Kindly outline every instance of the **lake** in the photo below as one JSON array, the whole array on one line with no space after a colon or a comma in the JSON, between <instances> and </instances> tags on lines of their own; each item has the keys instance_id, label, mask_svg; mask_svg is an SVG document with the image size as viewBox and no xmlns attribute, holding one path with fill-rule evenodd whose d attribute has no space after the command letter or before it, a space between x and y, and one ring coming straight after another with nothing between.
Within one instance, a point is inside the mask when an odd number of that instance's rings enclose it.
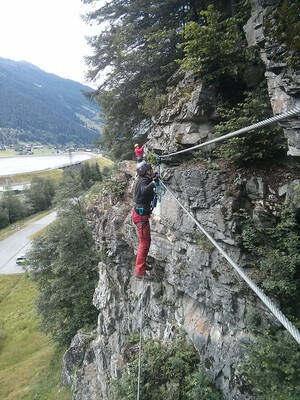
<instances>
[{"instance_id":1,"label":"lake","mask_svg":"<svg viewBox=\"0 0 300 400\"><path fill-rule=\"evenodd\" d=\"M30 155L11 157L0 157L0 176L5 176L37 171L56 168L87 160L92 158L96 155L93 153L58 153L60 154L46 155Z\"/></svg>"}]
</instances>

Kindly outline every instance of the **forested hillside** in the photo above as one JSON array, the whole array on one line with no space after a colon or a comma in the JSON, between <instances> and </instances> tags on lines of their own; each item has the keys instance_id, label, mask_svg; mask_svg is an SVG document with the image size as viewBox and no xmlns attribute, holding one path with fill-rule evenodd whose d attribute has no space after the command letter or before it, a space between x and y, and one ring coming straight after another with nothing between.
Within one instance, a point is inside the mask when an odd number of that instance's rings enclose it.
<instances>
[{"instance_id":1,"label":"forested hillside","mask_svg":"<svg viewBox=\"0 0 300 400\"><path fill-rule=\"evenodd\" d=\"M256 23L254 37L246 38L245 26L250 17L253 1L226 0L156 1L135 0L126 2L118 0L111 1L104 5L94 0L84 0L85 3L95 3L95 10L86 17L87 21L99 23L109 22L96 38L89 39L95 55L89 58L90 78L96 77L108 67L110 71L105 81L94 94L102 108L106 121L103 133L108 147L116 158L129 158L132 154L132 144L139 140L145 140L153 124L153 119L167 103L169 93L182 77L184 73L193 73L195 78L200 79L208 90L213 90L217 99L217 108L213 109L215 125L242 117L244 107L248 117L241 122L243 126L249 122L273 116L264 74L266 66L260 52L266 41L269 70L267 76L271 79L271 73L283 73L282 86L292 93L292 78L288 74L295 68L299 68L299 6L296 1L263 1L261 6L270 6L270 10L265 14L265 30L259 43L249 45L249 40L253 42L261 27L260 21ZM184 100L188 99L189 93L177 93ZM271 5L277 9L271 13ZM234 116L231 110L236 107Z\"/></svg>"},{"instance_id":2,"label":"forested hillside","mask_svg":"<svg viewBox=\"0 0 300 400\"><path fill-rule=\"evenodd\" d=\"M33 65L26 62L17 62L6 59L0 58L0 144L14 144L18 141L48 143L55 145L78 144L91 144L94 139L99 139L101 120L99 116L100 109L96 103L86 99L82 92L92 92L91 88L74 81L61 78L53 74L47 73Z\"/></svg>"}]
</instances>

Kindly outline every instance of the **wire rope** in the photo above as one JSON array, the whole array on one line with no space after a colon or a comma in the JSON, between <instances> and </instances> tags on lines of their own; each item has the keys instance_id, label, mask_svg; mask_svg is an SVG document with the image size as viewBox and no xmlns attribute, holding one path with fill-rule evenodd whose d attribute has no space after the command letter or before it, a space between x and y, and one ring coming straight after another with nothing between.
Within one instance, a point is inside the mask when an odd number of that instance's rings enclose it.
<instances>
[{"instance_id":1,"label":"wire rope","mask_svg":"<svg viewBox=\"0 0 300 400\"><path fill-rule=\"evenodd\" d=\"M138 381L137 396L137 400L141 399L140 398L140 384L141 366L141 362L142 344L142 337L143 319L143 296L141 299L141 310L140 323L140 330L139 347L139 351L138 370Z\"/></svg>"},{"instance_id":2,"label":"wire rope","mask_svg":"<svg viewBox=\"0 0 300 400\"><path fill-rule=\"evenodd\" d=\"M225 135L208 141L192 147L182 150L168 154L158 156L160 159L183 153L199 148L227 139L238 136L248 131L252 131L269 124L279 121L288 117L294 116L300 113L300 107L296 107L296 108L278 115L274 116L270 118L240 129Z\"/></svg>"},{"instance_id":3,"label":"wire rope","mask_svg":"<svg viewBox=\"0 0 300 400\"><path fill-rule=\"evenodd\" d=\"M256 294L268 308L277 319L288 331L300 345L300 332L286 317L275 305L263 292L248 276L231 258L214 239L201 225L195 218L180 202L176 197L165 184L161 181L164 185L169 193L180 206L193 221L202 232L218 250L228 262L238 273Z\"/></svg>"}]
</instances>

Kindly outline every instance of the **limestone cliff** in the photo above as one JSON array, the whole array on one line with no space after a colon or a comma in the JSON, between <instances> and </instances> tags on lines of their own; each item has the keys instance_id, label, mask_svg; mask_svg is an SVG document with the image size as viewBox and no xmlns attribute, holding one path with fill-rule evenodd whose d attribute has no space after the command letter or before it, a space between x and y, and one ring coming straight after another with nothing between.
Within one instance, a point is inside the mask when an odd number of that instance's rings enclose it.
<instances>
[{"instance_id":1,"label":"limestone cliff","mask_svg":"<svg viewBox=\"0 0 300 400\"><path fill-rule=\"evenodd\" d=\"M138 242L136 230L131 221L135 167L135 162L120 163L119 172L112 183L115 190L103 190L93 204L89 205L87 216L98 250L103 254L103 260L99 265L99 282L94 295L94 304L99 311L98 325L96 331L89 334L79 332L64 358L64 382L73 385L74 400L110 399L109 380L120 376L122 368L125 364L126 340L129 334L139 329L140 311L142 304L146 316L143 331L144 337L167 339L175 338L179 331L184 331L199 353L202 361L227 399L253 399L235 373L236 366L243 360L244 352L243 344L252 339L247 326L247 317L255 311L264 318L273 318L261 302L232 269L219 253L210 246L199 234L193 222L167 192L155 210L151 219L152 241L148 260L154 268L155 282L150 284L134 281L134 265ZM236 213L240 208L246 208L253 216L255 223L258 227L273 226L279 215L282 203L292 196L295 185L299 183L299 169L284 167L275 170L273 166L235 170L224 162L207 160L200 162L162 165L162 175L164 182L197 219L239 265L251 276L250 259L241 250ZM216 116L216 96L213 88L207 88L190 74L183 77L173 77L173 90L168 99L168 105L155 120L147 142L148 151L170 152L211 138L214 134L213 127ZM245 28L250 45L260 45L263 59L266 63L266 74L274 113L293 108L297 103L297 95L300 89L295 72L290 71L288 86L282 84L280 68L275 69L268 57L268 41L263 36L263 17L267 10L272 12L272 1L256 1L253 6L253 14ZM299 122L296 118L284 125L286 136L289 142L289 154L296 156L300 155L299 132Z\"/></svg>"}]
</instances>

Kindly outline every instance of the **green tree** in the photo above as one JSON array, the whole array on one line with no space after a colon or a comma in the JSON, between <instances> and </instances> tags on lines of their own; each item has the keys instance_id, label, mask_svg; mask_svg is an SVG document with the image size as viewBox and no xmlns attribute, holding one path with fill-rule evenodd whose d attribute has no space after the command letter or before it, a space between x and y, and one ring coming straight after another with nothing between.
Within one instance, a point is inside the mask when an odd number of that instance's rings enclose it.
<instances>
[{"instance_id":1,"label":"green tree","mask_svg":"<svg viewBox=\"0 0 300 400\"><path fill-rule=\"evenodd\" d=\"M246 68L255 63L259 63L259 53L252 48L248 48L244 33L242 27L249 15L249 10L240 4L239 5L240 12L233 16L229 16L218 10L211 3L207 9L200 12L201 17L201 21L197 22L192 21L185 27L184 36L186 40L182 45L184 49L184 58L178 61L182 68L187 71L191 70L202 77L206 82L211 83L220 88L226 79L232 82L242 80L242 75Z\"/></svg>"},{"instance_id":2,"label":"green tree","mask_svg":"<svg viewBox=\"0 0 300 400\"><path fill-rule=\"evenodd\" d=\"M56 197L57 204L62 204L58 208L58 219L50 225L42 236L34 240L33 249L29 254L29 260L30 268L28 273L31 279L36 282L40 292L37 299L37 308L41 316L41 326L42 330L51 334L52 338L62 344L68 344L78 329L87 326L95 326L97 318L97 311L92 304L93 293L98 279L98 267L99 255L94 246L94 242L86 221L84 200L83 199L79 175L71 171L65 173Z\"/></svg>"},{"instance_id":3,"label":"green tree","mask_svg":"<svg viewBox=\"0 0 300 400\"><path fill-rule=\"evenodd\" d=\"M184 39L180 32L189 21L198 21L201 9L211 2L198 0L150 0L113 0L89 13L86 18L87 22L107 23L100 35L90 38L89 43L94 52L93 56L87 58L90 79L94 79L103 71L108 71L105 81L94 94L99 102L105 118L104 134L108 149L113 149L113 155L117 158L129 158L132 154L132 139L135 134L143 134L143 121L150 118L145 113L144 102L149 91L153 90L160 95L164 92L167 81L178 67L175 60L182 57L182 49L178 46ZM84 0L84 3L92 3L97 4L98 0ZM223 8L228 8L231 2L229 1L223 2ZM221 1L212 1L218 5Z\"/></svg>"},{"instance_id":4,"label":"green tree","mask_svg":"<svg viewBox=\"0 0 300 400\"><path fill-rule=\"evenodd\" d=\"M90 188L95 182L100 182L102 181L102 177L101 173L100 168L97 162L91 165L87 162L82 165L80 169L80 174L82 182L83 187L86 189Z\"/></svg>"},{"instance_id":5,"label":"green tree","mask_svg":"<svg viewBox=\"0 0 300 400\"><path fill-rule=\"evenodd\" d=\"M29 203L32 205L34 213L36 213L47 209L51 206L55 193L55 182L51 179L47 179L39 177L34 177L31 182L30 187L26 189L25 194L27 198Z\"/></svg>"},{"instance_id":6,"label":"green tree","mask_svg":"<svg viewBox=\"0 0 300 400\"><path fill-rule=\"evenodd\" d=\"M80 174L82 181L83 187L86 189L90 187L91 185L91 168L89 162L87 162L82 164L80 170Z\"/></svg>"},{"instance_id":7,"label":"green tree","mask_svg":"<svg viewBox=\"0 0 300 400\"><path fill-rule=\"evenodd\" d=\"M94 164L92 164L91 169L91 176L93 183L96 182L101 182L102 180L102 176L99 165L97 162Z\"/></svg>"},{"instance_id":8,"label":"green tree","mask_svg":"<svg viewBox=\"0 0 300 400\"><path fill-rule=\"evenodd\" d=\"M19 196L15 195L12 191L9 191L4 194L2 201L2 206L6 211L8 218L9 224L11 224L24 217L27 216L25 207L21 200Z\"/></svg>"},{"instance_id":9,"label":"green tree","mask_svg":"<svg viewBox=\"0 0 300 400\"><path fill-rule=\"evenodd\" d=\"M0 228L3 228L9 225L9 216L8 211L0 202Z\"/></svg>"}]
</instances>

